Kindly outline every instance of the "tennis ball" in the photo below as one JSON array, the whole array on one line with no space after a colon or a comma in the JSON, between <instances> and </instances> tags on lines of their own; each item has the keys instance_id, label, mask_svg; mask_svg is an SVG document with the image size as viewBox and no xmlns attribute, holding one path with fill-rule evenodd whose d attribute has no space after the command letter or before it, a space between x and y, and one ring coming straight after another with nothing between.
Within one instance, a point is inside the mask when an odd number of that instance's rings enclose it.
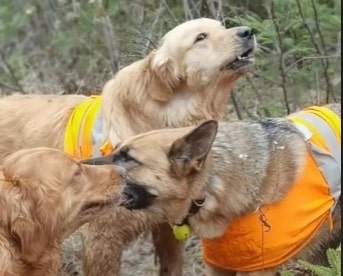
<instances>
[{"instance_id":1,"label":"tennis ball","mask_svg":"<svg viewBox=\"0 0 343 276\"><path fill-rule=\"evenodd\" d=\"M176 239L180 241L183 241L190 237L191 233L191 230L189 225L185 224L178 226L177 225L173 226L173 232Z\"/></svg>"}]
</instances>

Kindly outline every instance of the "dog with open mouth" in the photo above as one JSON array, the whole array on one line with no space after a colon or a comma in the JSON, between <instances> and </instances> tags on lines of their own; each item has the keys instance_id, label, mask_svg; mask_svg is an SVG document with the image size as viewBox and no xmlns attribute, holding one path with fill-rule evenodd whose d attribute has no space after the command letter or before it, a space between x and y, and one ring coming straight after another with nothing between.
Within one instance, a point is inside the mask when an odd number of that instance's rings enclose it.
<instances>
[{"instance_id":1,"label":"dog with open mouth","mask_svg":"<svg viewBox=\"0 0 343 276\"><path fill-rule=\"evenodd\" d=\"M136 134L160 128L189 126L210 119L222 120L226 117L230 93L235 85L237 80L252 70L254 66L253 54L256 47L256 40L253 30L246 26L227 28L219 21L207 18L200 18L181 23L166 33L158 46L145 57L119 70L112 79L105 84L101 96L86 97L82 95L49 95L33 94L8 96L0 99L0 158L20 149L43 146L51 147L66 151L80 160L101 156L122 140ZM102 217L88 224L82 228L84 247L83 265L85 274L91 276L99 274L112 276L119 274L121 254L125 247L143 231L153 229L154 242L163 275L181 275L182 261L179 257L182 251L180 245L168 231L162 231L155 225L149 228L144 214L134 215L123 207L116 212ZM105 234L99 236L99 231Z\"/></svg>"},{"instance_id":2,"label":"dog with open mouth","mask_svg":"<svg viewBox=\"0 0 343 276\"><path fill-rule=\"evenodd\" d=\"M123 141L112 155L93 160L93 164L115 164L125 168L126 182L120 205L134 211L146 212L150 219L157 222L166 221L172 225L176 236L189 235L186 225L190 227L195 234L201 236L206 266L206 275L277 275L282 267L296 268L296 261L302 259L317 264L326 264L325 252L327 248L339 246L341 235L341 104L331 104L326 106L312 106L283 118L265 118L235 122L223 122L209 121L194 127L178 128L157 130L132 137Z\"/></svg>"}]
</instances>

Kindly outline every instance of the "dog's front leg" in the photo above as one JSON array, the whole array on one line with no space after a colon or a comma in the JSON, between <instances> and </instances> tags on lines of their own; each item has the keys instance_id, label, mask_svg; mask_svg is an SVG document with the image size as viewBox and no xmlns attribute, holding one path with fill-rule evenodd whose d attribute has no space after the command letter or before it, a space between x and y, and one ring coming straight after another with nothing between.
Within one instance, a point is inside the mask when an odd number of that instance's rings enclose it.
<instances>
[{"instance_id":1,"label":"dog's front leg","mask_svg":"<svg viewBox=\"0 0 343 276\"><path fill-rule=\"evenodd\" d=\"M176 240L174 236L171 228L169 224L160 224L152 230L153 241L155 248L155 253L159 261L160 267L160 276L182 276L183 259L184 243Z\"/></svg>"},{"instance_id":2,"label":"dog's front leg","mask_svg":"<svg viewBox=\"0 0 343 276\"><path fill-rule=\"evenodd\" d=\"M111 214L99 218L89 223L82 228L83 245L83 271L85 276L120 276L120 266L121 256L127 241L123 240L116 230L116 217Z\"/></svg>"}]
</instances>

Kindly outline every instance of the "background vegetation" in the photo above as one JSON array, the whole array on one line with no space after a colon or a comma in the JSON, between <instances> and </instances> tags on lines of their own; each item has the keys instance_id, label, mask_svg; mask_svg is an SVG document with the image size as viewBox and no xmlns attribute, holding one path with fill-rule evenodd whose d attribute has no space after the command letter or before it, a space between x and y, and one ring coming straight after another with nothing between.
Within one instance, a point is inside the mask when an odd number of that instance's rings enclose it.
<instances>
[{"instance_id":1,"label":"background vegetation","mask_svg":"<svg viewBox=\"0 0 343 276\"><path fill-rule=\"evenodd\" d=\"M240 81L230 102L232 114L239 118L250 116L283 115L305 105L339 101L341 96L341 0L244 0L240 1L226 0L137 0L133 1L117 0L0 0L0 93L6 94L16 91L23 93L30 93L36 91L47 93L93 93L100 92L103 85L120 68L144 56L158 44L158 39L168 30L186 20L203 16L220 19L229 27L237 25L249 25L257 30L259 50L256 56L256 73Z\"/></svg>"},{"instance_id":2,"label":"background vegetation","mask_svg":"<svg viewBox=\"0 0 343 276\"><path fill-rule=\"evenodd\" d=\"M164 33L183 21L204 16L219 19L229 27L240 25L247 25L256 29L259 49L256 55L256 72L240 80L229 102L230 110L230 119L258 116L281 116L309 104L321 104L341 100L341 0L335 0L144 0L0 0L0 96L15 92L22 93L80 93L87 94L100 92L103 85L122 67L144 56L158 45L158 41ZM134 263L136 275L151 275L154 265L152 248L138 241L124 256L123 269L125 275L131 275ZM196 244L192 239L187 247L186 275L202 275L201 254ZM68 275L73 275L80 265L71 260L64 269Z\"/></svg>"}]
</instances>

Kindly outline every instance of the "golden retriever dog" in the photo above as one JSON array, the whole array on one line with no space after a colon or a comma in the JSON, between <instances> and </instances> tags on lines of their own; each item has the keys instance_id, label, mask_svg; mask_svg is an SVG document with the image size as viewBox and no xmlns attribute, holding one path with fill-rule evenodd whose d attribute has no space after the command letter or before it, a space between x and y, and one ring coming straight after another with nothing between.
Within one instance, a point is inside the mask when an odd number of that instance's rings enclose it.
<instances>
[{"instance_id":1,"label":"golden retriever dog","mask_svg":"<svg viewBox=\"0 0 343 276\"><path fill-rule=\"evenodd\" d=\"M52 147L62 149L81 159L99 156L104 153L100 149L109 142L111 146L130 136L158 128L188 126L210 119L222 120L226 115L228 97L237 80L251 70L253 62L252 54L256 46L255 37L251 29L245 26L226 29L219 21L206 18L201 18L182 23L171 30L163 37L159 47L144 58L122 69L104 86L101 97L94 99L95 113L87 123L78 115L73 113L77 110L87 110L86 104L92 103L92 99L79 95L14 95L0 99L0 142L1 148L0 157L19 149L40 146ZM142 225L146 225L144 215L135 216L124 208L119 208L117 212L99 219L87 225L84 231L85 253L84 263L86 272L90 275L118 275L119 262L123 248L143 230ZM160 269L174 275L180 275L179 269L175 272L169 269L171 262L163 262L167 252L172 257L173 248L165 247L166 240L157 229L156 248L162 264ZM179 248L179 244L171 238L170 241L171 247ZM77 124L69 128L69 123L74 120ZM71 134L74 143L66 142ZM100 229L105 234L101 236L97 234ZM86 132L89 137L83 138ZM14 135L15 139L8 138ZM177 256L174 263L178 262Z\"/></svg>"},{"instance_id":2,"label":"golden retriever dog","mask_svg":"<svg viewBox=\"0 0 343 276\"><path fill-rule=\"evenodd\" d=\"M92 160L94 164L112 163L126 168L126 183L121 200L121 206L146 212L148 217L158 222L167 221L174 226L175 236L180 238L189 235L189 227L202 238L204 256L207 266L207 275L276 275L283 266L296 268L296 260L301 259L321 265L325 260L326 248L339 246L341 235L341 104L332 104L322 107L314 106L295 113L285 118L266 118L235 122L223 122L218 125L217 121L212 120L195 127L191 127L157 130L135 136L123 141L112 155Z\"/></svg>"},{"instance_id":3,"label":"golden retriever dog","mask_svg":"<svg viewBox=\"0 0 343 276\"><path fill-rule=\"evenodd\" d=\"M0 276L50 276L57 275L60 267L60 246L64 238L86 223L98 217L111 209L119 198L123 176L121 171L114 166L92 166L81 164L63 152L55 149L39 147L30 149L20 150L6 157L0 165Z\"/></svg>"}]
</instances>

